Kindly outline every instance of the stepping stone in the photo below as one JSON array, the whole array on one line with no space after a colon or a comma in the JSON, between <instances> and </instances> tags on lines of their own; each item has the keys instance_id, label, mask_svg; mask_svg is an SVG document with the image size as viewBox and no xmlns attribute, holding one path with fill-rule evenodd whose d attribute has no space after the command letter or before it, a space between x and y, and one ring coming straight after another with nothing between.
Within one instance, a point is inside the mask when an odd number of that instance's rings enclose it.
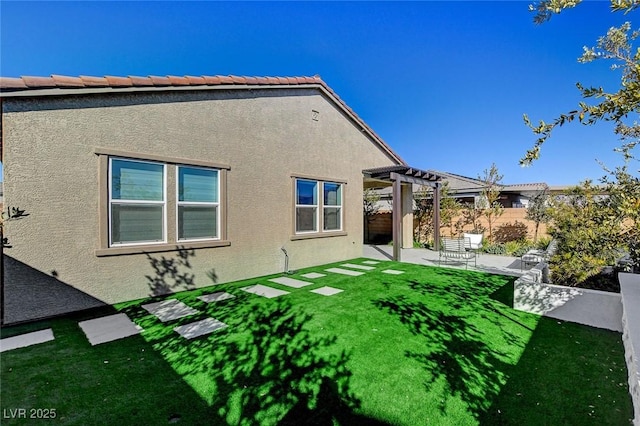
<instances>
[{"instance_id":1,"label":"stepping stone","mask_svg":"<svg viewBox=\"0 0 640 426\"><path fill-rule=\"evenodd\" d=\"M162 322L166 322L195 314L199 312L180 301L176 299L172 299L164 301L142 305L144 309L158 317Z\"/></svg>"},{"instance_id":2,"label":"stepping stone","mask_svg":"<svg viewBox=\"0 0 640 426\"><path fill-rule=\"evenodd\" d=\"M0 339L0 352L3 352L19 348L27 347L33 345L54 340L54 336L51 328L46 329L28 333L11 337Z\"/></svg>"},{"instance_id":3,"label":"stepping stone","mask_svg":"<svg viewBox=\"0 0 640 426\"><path fill-rule=\"evenodd\" d=\"M311 292L319 294L326 296L331 296L338 293L343 292L343 290L326 286L317 289L311 290Z\"/></svg>"},{"instance_id":4,"label":"stepping stone","mask_svg":"<svg viewBox=\"0 0 640 426\"><path fill-rule=\"evenodd\" d=\"M217 330L228 327L226 326L228 325L214 318L207 318L202 320L180 326L173 328L178 333L183 337L187 339L192 339L204 335L209 334Z\"/></svg>"},{"instance_id":5,"label":"stepping stone","mask_svg":"<svg viewBox=\"0 0 640 426\"><path fill-rule=\"evenodd\" d=\"M272 288L272 287L265 286L260 284L241 288L241 290L254 294L258 295L263 297L272 298L278 297L289 293L289 292Z\"/></svg>"},{"instance_id":6,"label":"stepping stone","mask_svg":"<svg viewBox=\"0 0 640 426\"><path fill-rule=\"evenodd\" d=\"M303 274L301 276L305 278L312 279L318 278L326 276L327 275L319 273L313 272L309 273Z\"/></svg>"},{"instance_id":7,"label":"stepping stone","mask_svg":"<svg viewBox=\"0 0 640 426\"><path fill-rule=\"evenodd\" d=\"M366 270L366 271L370 270L374 270L375 268L371 266L369 266L354 264L347 263L340 266L351 268L354 269Z\"/></svg>"},{"instance_id":8,"label":"stepping stone","mask_svg":"<svg viewBox=\"0 0 640 426\"><path fill-rule=\"evenodd\" d=\"M208 294L197 297L197 299L198 299L207 303L211 303L225 300L233 298L235 298L236 297L232 294L224 292L216 292L214 293Z\"/></svg>"},{"instance_id":9,"label":"stepping stone","mask_svg":"<svg viewBox=\"0 0 640 426\"><path fill-rule=\"evenodd\" d=\"M352 276L357 276L362 275L365 273L356 271L338 268L332 268L325 270L328 272Z\"/></svg>"},{"instance_id":10,"label":"stepping stone","mask_svg":"<svg viewBox=\"0 0 640 426\"><path fill-rule=\"evenodd\" d=\"M361 263L363 263L371 265L375 265L380 263L379 261L367 260L366 260Z\"/></svg>"},{"instance_id":11,"label":"stepping stone","mask_svg":"<svg viewBox=\"0 0 640 426\"><path fill-rule=\"evenodd\" d=\"M103 343L109 342L138 334L142 331L142 328L131 321L124 312L104 317L79 322L78 324L85 334L91 345L94 346Z\"/></svg>"},{"instance_id":12,"label":"stepping stone","mask_svg":"<svg viewBox=\"0 0 640 426\"><path fill-rule=\"evenodd\" d=\"M383 273L395 275L403 274L405 272L403 271L395 270L391 269L387 269L387 270L380 271Z\"/></svg>"},{"instance_id":13,"label":"stepping stone","mask_svg":"<svg viewBox=\"0 0 640 426\"><path fill-rule=\"evenodd\" d=\"M313 283L309 282L287 277L279 277L277 278L269 279L268 281L294 288L301 288L311 284Z\"/></svg>"}]
</instances>

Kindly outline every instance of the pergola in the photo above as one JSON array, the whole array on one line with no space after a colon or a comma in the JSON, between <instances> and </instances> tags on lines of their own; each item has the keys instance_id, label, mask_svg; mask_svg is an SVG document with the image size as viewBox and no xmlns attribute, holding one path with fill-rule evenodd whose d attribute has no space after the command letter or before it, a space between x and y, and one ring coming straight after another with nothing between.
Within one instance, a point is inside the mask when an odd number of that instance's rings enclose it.
<instances>
[{"instance_id":1,"label":"pergola","mask_svg":"<svg viewBox=\"0 0 640 426\"><path fill-rule=\"evenodd\" d=\"M412 185L415 184L433 187L433 202L434 238L435 247L439 247L439 240L440 218L440 186L442 177L434 173L403 165L397 165L363 170L364 178L364 188L376 188L392 186L392 222L393 244L393 260L401 261L401 248L413 248L413 206Z\"/></svg>"}]
</instances>

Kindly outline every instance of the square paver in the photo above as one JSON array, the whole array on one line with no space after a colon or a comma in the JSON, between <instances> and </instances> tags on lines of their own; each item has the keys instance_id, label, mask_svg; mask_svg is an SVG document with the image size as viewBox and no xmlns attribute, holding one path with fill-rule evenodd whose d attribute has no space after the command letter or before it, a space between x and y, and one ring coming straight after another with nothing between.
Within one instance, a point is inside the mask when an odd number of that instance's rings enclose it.
<instances>
[{"instance_id":1,"label":"square paver","mask_svg":"<svg viewBox=\"0 0 640 426\"><path fill-rule=\"evenodd\" d=\"M364 270L366 271L375 269L375 268L371 266L361 265L348 263L346 264L340 265L343 267L348 267L348 268Z\"/></svg>"},{"instance_id":2,"label":"square paver","mask_svg":"<svg viewBox=\"0 0 640 426\"><path fill-rule=\"evenodd\" d=\"M405 272L403 271L395 270L391 269L387 269L387 270L380 271L383 273L395 275L403 274Z\"/></svg>"},{"instance_id":3,"label":"square paver","mask_svg":"<svg viewBox=\"0 0 640 426\"><path fill-rule=\"evenodd\" d=\"M326 296L330 296L343 292L343 290L327 286L322 287L317 289L311 290L311 292L319 294Z\"/></svg>"},{"instance_id":4,"label":"square paver","mask_svg":"<svg viewBox=\"0 0 640 426\"><path fill-rule=\"evenodd\" d=\"M269 279L268 281L294 288L301 288L313 284L310 282L296 279L288 277L276 277L278 278Z\"/></svg>"},{"instance_id":5,"label":"square paver","mask_svg":"<svg viewBox=\"0 0 640 426\"><path fill-rule=\"evenodd\" d=\"M365 274L362 272L350 270L339 268L330 268L325 270L328 272L352 276L357 276Z\"/></svg>"},{"instance_id":6,"label":"square paver","mask_svg":"<svg viewBox=\"0 0 640 426\"><path fill-rule=\"evenodd\" d=\"M363 263L371 265L375 265L380 263L379 261L367 260L366 260L361 263Z\"/></svg>"},{"instance_id":7,"label":"square paver","mask_svg":"<svg viewBox=\"0 0 640 426\"><path fill-rule=\"evenodd\" d=\"M177 299L171 299L164 301L142 305L143 308L157 317L160 321L165 322L181 318L198 313L199 311L190 307Z\"/></svg>"},{"instance_id":8,"label":"square paver","mask_svg":"<svg viewBox=\"0 0 640 426\"><path fill-rule=\"evenodd\" d=\"M235 298L236 297L232 294L224 292L217 292L200 296L196 298L207 303L211 303L225 300L233 298Z\"/></svg>"},{"instance_id":9,"label":"square paver","mask_svg":"<svg viewBox=\"0 0 640 426\"><path fill-rule=\"evenodd\" d=\"M0 339L0 352L3 352L19 348L27 347L33 345L54 340L53 332L51 328L15 336L2 339Z\"/></svg>"},{"instance_id":10,"label":"square paver","mask_svg":"<svg viewBox=\"0 0 640 426\"><path fill-rule=\"evenodd\" d=\"M302 274L301 276L305 278L312 279L320 278L326 276L325 274L314 272L309 272L311 273Z\"/></svg>"},{"instance_id":11,"label":"square paver","mask_svg":"<svg viewBox=\"0 0 640 426\"><path fill-rule=\"evenodd\" d=\"M187 339L192 339L204 335L209 334L217 330L228 327L226 326L228 325L214 318L207 318L202 320L180 326L173 328L178 333L183 337Z\"/></svg>"},{"instance_id":12,"label":"square paver","mask_svg":"<svg viewBox=\"0 0 640 426\"><path fill-rule=\"evenodd\" d=\"M142 328L131 321L124 312L104 317L83 321L78 323L92 346L103 343L109 342L138 334L142 331Z\"/></svg>"},{"instance_id":13,"label":"square paver","mask_svg":"<svg viewBox=\"0 0 640 426\"><path fill-rule=\"evenodd\" d=\"M264 297L273 298L288 294L289 292L277 289L259 284L242 288L241 290L254 294Z\"/></svg>"}]
</instances>

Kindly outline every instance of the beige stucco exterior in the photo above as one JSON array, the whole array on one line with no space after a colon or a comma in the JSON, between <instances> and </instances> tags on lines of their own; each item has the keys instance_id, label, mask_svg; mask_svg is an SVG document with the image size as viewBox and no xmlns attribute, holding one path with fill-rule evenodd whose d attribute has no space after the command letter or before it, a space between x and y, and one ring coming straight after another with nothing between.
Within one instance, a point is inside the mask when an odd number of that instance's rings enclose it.
<instances>
[{"instance_id":1,"label":"beige stucco exterior","mask_svg":"<svg viewBox=\"0 0 640 426\"><path fill-rule=\"evenodd\" d=\"M38 279L52 279L106 304L150 296L149 277L155 273L146 254L104 255L104 243L100 237L100 217L104 215L106 191L101 173L101 162L110 150L130 152L135 157L156 156L208 162L226 165L226 231L228 246L195 249L184 272L193 273L197 287L213 284L206 273L214 267L219 283L284 271L284 255L280 247L286 248L290 256L289 267L294 269L361 256L363 233L362 206L363 169L399 164L325 93L315 88L275 89L144 92L55 96L3 99L2 126L5 206L19 206L30 214L27 218L7 223L6 232L13 246L6 254L17 261L8 263L5 272L7 291L29 292ZM344 182L344 233L334 237L294 239L293 176L311 176ZM6 322L21 321L32 315L11 303L12 294L7 294ZM148 254L155 258L175 258L175 252L155 252ZM52 301L51 309L43 308L41 312L58 314Z\"/></svg>"}]
</instances>

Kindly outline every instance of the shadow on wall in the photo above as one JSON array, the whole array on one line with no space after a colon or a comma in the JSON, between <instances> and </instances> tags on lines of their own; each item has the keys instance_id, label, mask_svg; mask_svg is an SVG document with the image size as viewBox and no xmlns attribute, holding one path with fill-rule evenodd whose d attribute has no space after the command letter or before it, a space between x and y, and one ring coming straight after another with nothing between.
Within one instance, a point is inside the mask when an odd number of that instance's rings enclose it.
<instances>
[{"instance_id":1,"label":"shadow on wall","mask_svg":"<svg viewBox=\"0 0 640 426\"><path fill-rule=\"evenodd\" d=\"M159 296L177 292L195 289L195 274L191 273L192 267L191 258L195 257L195 250L183 247L179 247L175 257L165 257L167 256L154 257L147 253L146 256L153 270L153 274L145 275L150 292L148 296ZM218 278L215 269L211 268L206 274L213 284L217 284Z\"/></svg>"},{"instance_id":2,"label":"shadow on wall","mask_svg":"<svg viewBox=\"0 0 640 426\"><path fill-rule=\"evenodd\" d=\"M5 254L4 258L5 312L5 324L11 324L60 315L70 312L105 306L106 303L71 286L58 279L55 270L49 275L33 268Z\"/></svg>"}]
</instances>

